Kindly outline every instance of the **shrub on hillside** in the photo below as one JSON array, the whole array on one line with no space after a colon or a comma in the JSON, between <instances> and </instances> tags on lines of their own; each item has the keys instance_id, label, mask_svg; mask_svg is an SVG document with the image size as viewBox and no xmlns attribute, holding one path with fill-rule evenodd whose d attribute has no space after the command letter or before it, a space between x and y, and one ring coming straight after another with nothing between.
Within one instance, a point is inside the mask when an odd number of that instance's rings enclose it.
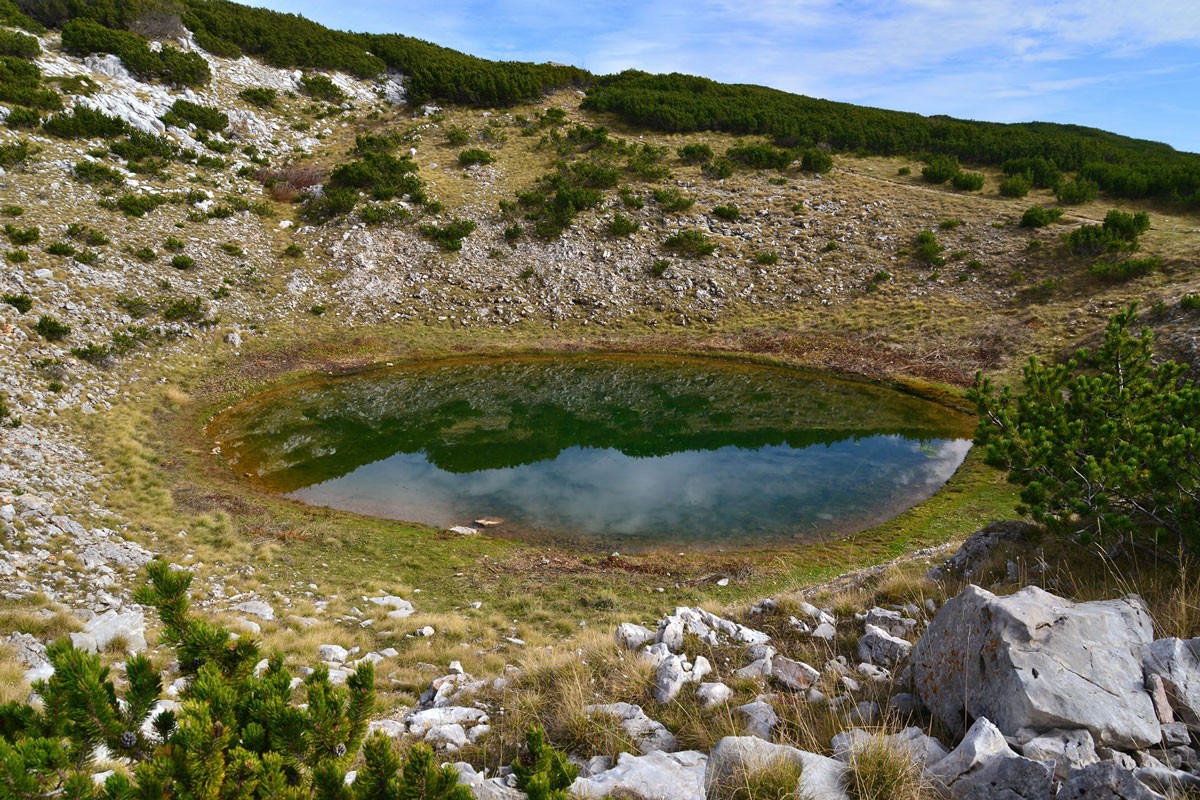
<instances>
[{"instance_id":1,"label":"shrub on hillside","mask_svg":"<svg viewBox=\"0 0 1200 800\"><path fill-rule=\"evenodd\" d=\"M212 132L221 132L229 126L229 119L226 114L215 109L185 100L180 99L175 101L171 108L162 118L164 123L184 128L191 124L202 130Z\"/></svg>"},{"instance_id":2,"label":"shrub on hillside","mask_svg":"<svg viewBox=\"0 0 1200 800\"><path fill-rule=\"evenodd\" d=\"M929 183L940 184L952 179L960 170L957 157L952 155L938 155L930 158L922 171L922 178Z\"/></svg>"},{"instance_id":3,"label":"shrub on hillside","mask_svg":"<svg viewBox=\"0 0 1200 800\"><path fill-rule=\"evenodd\" d=\"M1022 157L1024 158L1008 159L1002 165L1002 172L1009 177L1013 177L1026 174L1034 187L1046 189L1054 187L1061 179L1062 172L1054 162L1042 157Z\"/></svg>"},{"instance_id":4,"label":"shrub on hillside","mask_svg":"<svg viewBox=\"0 0 1200 800\"><path fill-rule=\"evenodd\" d=\"M954 188L963 191L978 191L983 188L985 181L985 176L981 173L960 171L951 177L951 182Z\"/></svg>"},{"instance_id":5,"label":"shrub on hillside","mask_svg":"<svg viewBox=\"0 0 1200 800\"><path fill-rule=\"evenodd\" d=\"M1040 205L1033 205L1023 213L1020 223L1020 227L1033 228L1038 228L1047 226L1057 221L1063 215L1063 210L1059 208L1048 209Z\"/></svg>"},{"instance_id":6,"label":"shrub on hillside","mask_svg":"<svg viewBox=\"0 0 1200 800\"><path fill-rule=\"evenodd\" d=\"M73 168L73 176L78 181L86 183L107 183L115 185L124 185L124 177L120 172L95 161L78 161Z\"/></svg>"},{"instance_id":7,"label":"shrub on hillside","mask_svg":"<svg viewBox=\"0 0 1200 800\"><path fill-rule=\"evenodd\" d=\"M701 143L695 143L682 146L677 151L678 156L683 163L691 165L704 164L712 161L714 155L712 149L709 145Z\"/></svg>"},{"instance_id":8,"label":"shrub on hillside","mask_svg":"<svg viewBox=\"0 0 1200 800\"><path fill-rule=\"evenodd\" d=\"M786 170L794 160L791 151L763 144L748 145L731 147L726 152L725 157L734 162L756 169L775 169L781 171Z\"/></svg>"},{"instance_id":9,"label":"shrub on hillside","mask_svg":"<svg viewBox=\"0 0 1200 800\"><path fill-rule=\"evenodd\" d=\"M1024 197L1028 194L1033 185L1032 180L1028 173L1018 173L1003 180L999 187L999 191L1002 196L1019 198Z\"/></svg>"},{"instance_id":10,"label":"shrub on hillside","mask_svg":"<svg viewBox=\"0 0 1200 800\"><path fill-rule=\"evenodd\" d=\"M170 201L164 195L157 195L126 193L116 200L116 207L126 215L131 217L140 218Z\"/></svg>"},{"instance_id":11,"label":"shrub on hillside","mask_svg":"<svg viewBox=\"0 0 1200 800\"><path fill-rule=\"evenodd\" d=\"M702 171L706 176L715 180L723 180L731 177L734 172L734 166L732 161L725 157L721 157L707 163L702 166Z\"/></svg>"},{"instance_id":12,"label":"shrub on hillside","mask_svg":"<svg viewBox=\"0 0 1200 800\"><path fill-rule=\"evenodd\" d=\"M6 168L11 168L22 164L29 158L31 151L28 142L24 140L19 140L15 142L6 144L0 144L0 167Z\"/></svg>"},{"instance_id":13,"label":"shrub on hillside","mask_svg":"<svg viewBox=\"0 0 1200 800\"><path fill-rule=\"evenodd\" d=\"M143 80L158 80L171 85L193 87L207 84L211 78L211 72L205 59L196 52L184 53L168 45L163 45L158 51L152 50L144 38L128 31L111 28L92 20L79 17L66 22L62 28L62 45L66 52L81 56L98 53L106 53L118 56L126 68Z\"/></svg>"},{"instance_id":14,"label":"shrub on hillside","mask_svg":"<svg viewBox=\"0 0 1200 800\"><path fill-rule=\"evenodd\" d=\"M128 161L131 167L140 162L153 163L185 159L179 147L168 137L131 129L127 138L110 144L110 152Z\"/></svg>"},{"instance_id":15,"label":"shrub on hillside","mask_svg":"<svg viewBox=\"0 0 1200 800\"><path fill-rule=\"evenodd\" d=\"M1093 181L1080 177L1071 180L1063 179L1055 186L1055 194L1058 202L1068 205L1078 205L1090 202L1097 198L1099 189L1098 185Z\"/></svg>"},{"instance_id":16,"label":"shrub on hillside","mask_svg":"<svg viewBox=\"0 0 1200 800\"><path fill-rule=\"evenodd\" d=\"M916 236L914 255L917 259L938 266L945 264L945 259L940 255L944 249L937 239L936 234L931 230L923 230Z\"/></svg>"},{"instance_id":17,"label":"shrub on hillside","mask_svg":"<svg viewBox=\"0 0 1200 800\"><path fill-rule=\"evenodd\" d=\"M0 29L0 56L11 56L26 59L31 59L37 56L41 51L39 43L35 37L12 31Z\"/></svg>"},{"instance_id":18,"label":"shrub on hillside","mask_svg":"<svg viewBox=\"0 0 1200 800\"><path fill-rule=\"evenodd\" d=\"M368 133L356 135L353 153L360 156L372 152L391 153L398 147L402 140L401 135L394 133L373 134Z\"/></svg>"},{"instance_id":19,"label":"shrub on hillside","mask_svg":"<svg viewBox=\"0 0 1200 800\"><path fill-rule=\"evenodd\" d=\"M1114 235L1126 241L1134 241L1142 234L1150 229L1150 219L1147 212L1126 213L1116 209L1111 209L1106 215L1102 223L1103 227Z\"/></svg>"},{"instance_id":20,"label":"shrub on hillside","mask_svg":"<svg viewBox=\"0 0 1200 800\"><path fill-rule=\"evenodd\" d=\"M35 326L35 331L48 341L58 341L68 337L71 331L70 326L51 316L42 314Z\"/></svg>"},{"instance_id":21,"label":"shrub on hillside","mask_svg":"<svg viewBox=\"0 0 1200 800\"><path fill-rule=\"evenodd\" d=\"M52 135L62 138L113 138L127 133L130 129L128 124L119 118L113 117L83 105L77 105L71 111L58 113L46 119L42 124L43 130Z\"/></svg>"},{"instance_id":22,"label":"shrub on hillside","mask_svg":"<svg viewBox=\"0 0 1200 800\"><path fill-rule=\"evenodd\" d=\"M246 102L261 108L266 108L274 106L277 98L277 94L276 90L268 87L251 87L241 90L238 96Z\"/></svg>"},{"instance_id":23,"label":"shrub on hillside","mask_svg":"<svg viewBox=\"0 0 1200 800\"><path fill-rule=\"evenodd\" d=\"M1095 256L1104 253L1115 253L1137 250L1139 235L1149 229L1150 221L1147 212L1131 214L1114 209L1109 211L1101 225L1083 225L1072 231L1068 237L1068 245L1074 254L1086 256Z\"/></svg>"},{"instance_id":24,"label":"shrub on hillside","mask_svg":"<svg viewBox=\"0 0 1200 800\"><path fill-rule=\"evenodd\" d=\"M640 226L638 222L617 212L609 221L606 226L606 230L609 235L615 237L629 236L639 230Z\"/></svg>"},{"instance_id":25,"label":"shrub on hillside","mask_svg":"<svg viewBox=\"0 0 1200 800\"><path fill-rule=\"evenodd\" d=\"M304 74L301 79L301 86L304 93L315 99L337 104L346 101L346 94L329 77L319 74Z\"/></svg>"},{"instance_id":26,"label":"shrub on hillside","mask_svg":"<svg viewBox=\"0 0 1200 800\"><path fill-rule=\"evenodd\" d=\"M833 158L825 151L818 149L809 149L804 151L801 160L801 170L821 174L829 172L833 166Z\"/></svg>"},{"instance_id":27,"label":"shrub on hillside","mask_svg":"<svg viewBox=\"0 0 1200 800\"><path fill-rule=\"evenodd\" d=\"M19 246L23 246L35 243L40 239L40 229L35 225L30 226L23 228L19 228L7 222L3 227L4 233L12 244Z\"/></svg>"},{"instance_id":28,"label":"shrub on hillside","mask_svg":"<svg viewBox=\"0 0 1200 800\"><path fill-rule=\"evenodd\" d=\"M704 233L695 229L686 229L671 235L664 242L664 247L673 252L694 258L706 256L715 252L717 245Z\"/></svg>"},{"instance_id":29,"label":"shrub on hillside","mask_svg":"<svg viewBox=\"0 0 1200 800\"><path fill-rule=\"evenodd\" d=\"M1200 385L1184 377L1187 367L1169 361L1155 362L1149 328L1133 334L1130 329L1136 320L1136 304L1110 318L1102 344L1094 353L1082 349L1068 362L1044 365L1032 357L1025 369L1021 395L1008 388L999 391L978 373L969 396L976 404L981 421L975 435L988 463L1007 470L1011 481L1021 486L1022 511L1059 532L1117 539L1129 535L1149 538L1157 543L1160 533L1180 537L1190 550L1200 547L1200 435Z\"/></svg>"},{"instance_id":30,"label":"shrub on hillside","mask_svg":"<svg viewBox=\"0 0 1200 800\"><path fill-rule=\"evenodd\" d=\"M265 658L251 637L235 638L226 628L193 617L187 593L193 575L160 561L147 566L149 582L135 591L136 601L157 611L162 624L161 641L173 650L186 684L178 710L157 710L164 679L149 659L139 653L126 659L119 689L99 655L77 650L65 639L46 648L54 674L34 687L43 701L35 706L11 702L3 707L0 743L8 775L20 779L15 797L129 798L134 797L270 797L339 799L377 797L470 800L472 791L458 784L457 772L435 764L432 751L422 744L411 749L403 761L383 734L367 736L368 718L375 705L373 664L362 662L341 687L330 684L327 667L319 666L301 682L304 703L297 703L292 678L280 653ZM110 773L102 785L95 785L89 755L100 747L119 755L129 769ZM540 784L557 786L551 756L539 751L533 774L521 772L531 792ZM357 780L347 789L346 770L357 765Z\"/></svg>"},{"instance_id":31,"label":"shrub on hillside","mask_svg":"<svg viewBox=\"0 0 1200 800\"><path fill-rule=\"evenodd\" d=\"M739 219L741 215L740 210L737 205L731 204L724 204L713 207L713 215L722 220L731 222Z\"/></svg>"},{"instance_id":32,"label":"shrub on hillside","mask_svg":"<svg viewBox=\"0 0 1200 800\"><path fill-rule=\"evenodd\" d=\"M471 148L460 152L458 156L458 162L459 166L464 168L477 165L484 165L493 163L496 157L488 151L478 148Z\"/></svg>"},{"instance_id":33,"label":"shrub on hillside","mask_svg":"<svg viewBox=\"0 0 1200 800\"><path fill-rule=\"evenodd\" d=\"M21 314L28 312L32 307L33 303L32 299L28 294L24 293L17 294L13 293L5 293L0 299L4 303L13 307Z\"/></svg>"},{"instance_id":34,"label":"shrub on hillside","mask_svg":"<svg viewBox=\"0 0 1200 800\"><path fill-rule=\"evenodd\" d=\"M13 56L0 56L0 101L11 104L47 110L56 110L62 108L62 101L58 93L42 87L42 74L40 68L32 62Z\"/></svg>"},{"instance_id":35,"label":"shrub on hillside","mask_svg":"<svg viewBox=\"0 0 1200 800\"><path fill-rule=\"evenodd\" d=\"M695 202L693 198L688 197L675 188L661 188L653 190L653 197L663 211L668 212L673 212L688 210Z\"/></svg>"},{"instance_id":36,"label":"shrub on hillside","mask_svg":"<svg viewBox=\"0 0 1200 800\"><path fill-rule=\"evenodd\" d=\"M33 109L17 107L12 109L5 120L5 124L12 129L30 129L40 127L43 119L41 113Z\"/></svg>"},{"instance_id":37,"label":"shrub on hillside","mask_svg":"<svg viewBox=\"0 0 1200 800\"><path fill-rule=\"evenodd\" d=\"M0 24L20 28L35 34L42 34L46 29L41 23L25 14L15 0L0 0Z\"/></svg>"},{"instance_id":38,"label":"shrub on hillside","mask_svg":"<svg viewBox=\"0 0 1200 800\"><path fill-rule=\"evenodd\" d=\"M435 243L443 250L451 252L461 250L463 239L475 230L476 224L470 220L456 219L442 225L428 224L420 226L419 230L422 235Z\"/></svg>"},{"instance_id":39,"label":"shrub on hillside","mask_svg":"<svg viewBox=\"0 0 1200 800\"><path fill-rule=\"evenodd\" d=\"M1110 281L1124 281L1148 275L1161 267L1162 259L1155 256L1140 258L1128 258L1117 261L1098 260L1089 267L1089 273L1094 277Z\"/></svg>"}]
</instances>

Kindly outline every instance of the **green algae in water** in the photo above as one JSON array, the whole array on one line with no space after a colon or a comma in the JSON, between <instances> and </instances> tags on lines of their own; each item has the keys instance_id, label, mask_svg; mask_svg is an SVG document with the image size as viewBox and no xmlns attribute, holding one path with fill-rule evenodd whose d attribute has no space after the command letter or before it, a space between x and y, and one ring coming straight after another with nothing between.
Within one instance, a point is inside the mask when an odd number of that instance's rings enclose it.
<instances>
[{"instance_id":1,"label":"green algae in water","mask_svg":"<svg viewBox=\"0 0 1200 800\"><path fill-rule=\"evenodd\" d=\"M253 398L224 413L211 427L232 467L262 487L311 504L447 527L487 516L504 520L495 533L526 538L568 537L593 546L633 548L686 544L708 548L777 545L859 530L890 517L933 494L958 467L970 446L971 420L933 403L880 387L787 369L701 359L623 356L566 356L423 363L341 378L316 380Z\"/></svg>"}]
</instances>

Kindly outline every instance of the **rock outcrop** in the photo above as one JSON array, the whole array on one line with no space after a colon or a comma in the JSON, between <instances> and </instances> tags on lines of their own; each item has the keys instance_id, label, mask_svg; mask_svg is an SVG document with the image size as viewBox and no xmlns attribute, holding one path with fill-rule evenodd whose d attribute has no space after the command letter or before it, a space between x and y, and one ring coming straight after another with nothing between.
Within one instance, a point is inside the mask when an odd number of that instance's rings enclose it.
<instances>
[{"instance_id":1,"label":"rock outcrop","mask_svg":"<svg viewBox=\"0 0 1200 800\"><path fill-rule=\"evenodd\" d=\"M1151 699L1144 689L1142 657L1152 638L1151 622L1142 601L1135 597L1087 603L1073 603L1031 586L1005 598L971 585L942 608L913 650L911 664L917 694L938 719L952 731L963 731L971 721L985 716L1011 736L1023 729L1041 730L1086 728L1100 745L1129 749L1147 747L1157 743L1162 736Z\"/></svg>"}]
</instances>

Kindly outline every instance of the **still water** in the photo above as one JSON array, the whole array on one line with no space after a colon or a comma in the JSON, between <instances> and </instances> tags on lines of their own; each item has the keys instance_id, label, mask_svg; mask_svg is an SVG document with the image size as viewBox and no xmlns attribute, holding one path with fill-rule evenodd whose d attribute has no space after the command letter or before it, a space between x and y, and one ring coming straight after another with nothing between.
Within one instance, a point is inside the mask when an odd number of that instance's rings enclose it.
<instances>
[{"instance_id":1,"label":"still water","mask_svg":"<svg viewBox=\"0 0 1200 800\"><path fill-rule=\"evenodd\" d=\"M888 389L790 369L693 358L590 355L431 362L303 383L252 398L219 415L209 428L232 468L260 487L310 504L441 526L468 525L483 517L501 521L490 533L521 538L570 539L585 547L632 549L687 545L705 548L775 546L858 530L893 516L933 494L958 468L970 446L971 420L941 406Z\"/></svg>"}]
</instances>

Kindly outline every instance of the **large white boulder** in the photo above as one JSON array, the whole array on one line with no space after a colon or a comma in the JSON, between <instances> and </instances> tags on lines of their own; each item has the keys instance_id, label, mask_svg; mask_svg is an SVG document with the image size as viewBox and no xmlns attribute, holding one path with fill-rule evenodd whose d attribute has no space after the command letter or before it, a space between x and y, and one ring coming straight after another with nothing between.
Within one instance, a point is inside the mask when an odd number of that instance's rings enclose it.
<instances>
[{"instance_id":1,"label":"large white boulder","mask_svg":"<svg viewBox=\"0 0 1200 800\"><path fill-rule=\"evenodd\" d=\"M1099 745L1123 749L1137 749L1158 743L1161 733L1151 698L1143 687L1142 656L1152 637L1151 622L1141 598L1075 603L1031 586L1003 598L972 585L944 605L910 655L913 680L921 700L952 732L959 733L973 720L986 716L1005 734L1014 735L1021 729L1036 731L1087 728Z\"/></svg>"},{"instance_id":2,"label":"large white boulder","mask_svg":"<svg viewBox=\"0 0 1200 800\"><path fill-rule=\"evenodd\" d=\"M622 752L614 767L589 777L576 779L569 790L572 796L590 800L611 797L629 797L641 800L704 800L707 757L698 751L685 751L677 753L652 752L637 756Z\"/></svg>"}]
</instances>

